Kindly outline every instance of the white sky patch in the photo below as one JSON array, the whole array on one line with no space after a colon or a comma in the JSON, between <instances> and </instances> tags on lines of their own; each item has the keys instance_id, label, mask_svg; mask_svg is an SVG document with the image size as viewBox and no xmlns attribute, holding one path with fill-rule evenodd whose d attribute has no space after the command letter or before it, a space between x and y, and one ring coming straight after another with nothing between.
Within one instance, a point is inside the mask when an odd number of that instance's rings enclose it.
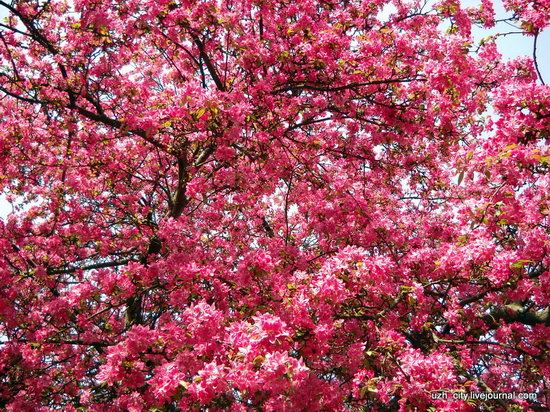
<instances>
[{"instance_id":1,"label":"white sky patch","mask_svg":"<svg viewBox=\"0 0 550 412\"><path fill-rule=\"evenodd\" d=\"M12 211L12 207L10 203L6 199L5 195L1 194L0 195L0 220L6 220L8 216Z\"/></svg>"},{"instance_id":2,"label":"white sky patch","mask_svg":"<svg viewBox=\"0 0 550 412\"><path fill-rule=\"evenodd\" d=\"M387 22L390 16L391 15L397 12L396 8L393 4L389 3L388 3L383 6L382 10L378 13L377 17L380 21L385 22Z\"/></svg>"},{"instance_id":3,"label":"white sky patch","mask_svg":"<svg viewBox=\"0 0 550 412\"><path fill-rule=\"evenodd\" d=\"M0 195L0 220L6 221L9 216L13 213L19 214L24 213L34 206L40 205L40 199L36 199L31 201L24 201L24 198L20 196L15 198L12 202L8 201L6 193ZM44 220L40 218L36 218L34 222L38 223Z\"/></svg>"},{"instance_id":4,"label":"white sky patch","mask_svg":"<svg viewBox=\"0 0 550 412\"><path fill-rule=\"evenodd\" d=\"M518 33L497 37L496 42L499 51L505 60L509 60L521 56L527 56L532 57L534 37ZM537 58L540 71L546 81L550 80L550 29L548 28L539 34L537 48ZM506 22L497 22L495 27L487 29L475 26L472 27L472 33L475 43L479 44L482 39L501 33L521 32L521 28L516 27ZM501 0L494 0L495 19L500 20L511 17L513 12L506 11ZM463 8L472 7L477 7L481 4L480 0L461 0L461 5Z\"/></svg>"}]
</instances>

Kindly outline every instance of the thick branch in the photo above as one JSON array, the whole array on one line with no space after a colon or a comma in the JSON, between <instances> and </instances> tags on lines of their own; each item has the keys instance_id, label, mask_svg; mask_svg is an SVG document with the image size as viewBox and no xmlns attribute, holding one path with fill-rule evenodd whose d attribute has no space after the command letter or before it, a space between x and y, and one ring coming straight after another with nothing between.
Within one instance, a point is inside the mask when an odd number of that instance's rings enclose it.
<instances>
[{"instance_id":1,"label":"thick branch","mask_svg":"<svg viewBox=\"0 0 550 412\"><path fill-rule=\"evenodd\" d=\"M226 91L226 87L221 80L212 62L208 56L205 51L204 45L200 39L196 35L192 35L194 43L196 44L199 50L200 55L202 59L205 63L209 73L212 78L217 86L218 90L222 91Z\"/></svg>"},{"instance_id":2,"label":"thick branch","mask_svg":"<svg viewBox=\"0 0 550 412\"><path fill-rule=\"evenodd\" d=\"M91 120L99 122L117 129L125 130L129 133L136 135L142 138L149 143L165 152L169 151L167 147L161 143L151 138L145 130L141 129L125 129L125 125L121 121L108 117L108 116L92 112L75 104L70 106L70 108L75 109L78 113L87 118Z\"/></svg>"},{"instance_id":3,"label":"thick branch","mask_svg":"<svg viewBox=\"0 0 550 412\"><path fill-rule=\"evenodd\" d=\"M309 90L327 92L335 92L348 90L366 86L390 84L397 83L407 83L415 81L426 81L426 79L418 77L418 78L387 79L385 80L376 80L368 82L355 82L339 86L332 86L303 83L292 83L286 86L280 88L273 91L274 94L288 91L305 90Z\"/></svg>"},{"instance_id":4,"label":"thick branch","mask_svg":"<svg viewBox=\"0 0 550 412\"><path fill-rule=\"evenodd\" d=\"M199 167L205 163L209 157L214 151L216 148L215 144L210 144L198 155L194 163L195 167Z\"/></svg>"},{"instance_id":5,"label":"thick branch","mask_svg":"<svg viewBox=\"0 0 550 412\"><path fill-rule=\"evenodd\" d=\"M178 178L176 194L171 212L171 217L178 218L182 213L184 209L188 202L188 199L186 195L186 191L188 178L187 167L187 160L184 154L178 157Z\"/></svg>"},{"instance_id":6,"label":"thick branch","mask_svg":"<svg viewBox=\"0 0 550 412\"><path fill-rule=\"evenodd\" d=\"M520 304L515 303L497 307L491 311L491 313L482 318L485 322L493 327L497 327L500 320L506 323L511 323L518 322L523 324L532 326L540 324L544 324L550 326L550 310L548 307L541 310L529 310Z\"/></svg>"},{"instance_id":7,"label":"thick branch","mask_svg":"<svg viewBox=\"0 0 550 412\"><path fill-rule=\"evenodd\" d=\"M131 258L127 258L129 259L125 259L118 261L113 261L98 263L80 267L76 266L65 268L56 268L58 269L52 268L47 270L47 273L51 275L58 274L65 274L72 273L78 270L90 270L104 268L121 266L126 264L135 259Z\"/></svg>"},{"instance_id":8,"label":"thick branch","mask_svg":"<svg viewBox=\"0 0 550 412\"><path fill-rule=\"evenodd\" d=\"M0 87L0 92L2 92L7 95L16 99L27 103L36 104L42 104L44 103L40 101L32 98L29 98L16 94L1 86Z\"/></svg>"}]
</instances>

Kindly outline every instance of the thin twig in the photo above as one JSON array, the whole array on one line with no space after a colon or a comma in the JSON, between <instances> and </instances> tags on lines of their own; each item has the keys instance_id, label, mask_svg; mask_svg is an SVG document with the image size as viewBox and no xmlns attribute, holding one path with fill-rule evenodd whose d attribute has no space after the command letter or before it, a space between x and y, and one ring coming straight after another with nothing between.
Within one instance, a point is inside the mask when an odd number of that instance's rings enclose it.
<instances>
[{"instance_id":1,"label":"thin twig","mask_svg":"<svg viewBox=\"0 0 550 412\"><path fill-rule=\"evenodd\" d=\"M539 33L538 30L535 34L534 38L533 51L533 58L535 67L538 77L542 84L543 85L545 85L545 83L541 73L538 65L536 53L537 47L537 42Z\"/></svg>"}]
</instances>

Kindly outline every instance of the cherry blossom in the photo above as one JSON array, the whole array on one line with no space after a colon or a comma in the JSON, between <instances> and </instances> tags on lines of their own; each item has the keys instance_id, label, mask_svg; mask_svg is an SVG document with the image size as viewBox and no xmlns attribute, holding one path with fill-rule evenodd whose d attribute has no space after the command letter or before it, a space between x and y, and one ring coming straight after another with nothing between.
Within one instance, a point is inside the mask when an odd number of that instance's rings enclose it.
<instances>
[{"instance_id":1,"label":"cherry blossom","mask_svg":"<svg viewBox=\"0 0 550 412\"><path fill-rule=\"evenodd\" d=\"M548 341L550 322L549 164L550 90L540 75L535 53L506 61L493 37L474 39L475 28L497 28L492 1L467 6L458 1L334 0L267 1L261 0L0 1L5 19L0 25L0 192L14 211L0 221L0 408L10 411L174 411L517 410L548 409ZM549 25L549 1L505 0L506 18L534 42ZM510 400L453 398L452 393L529 392L537 398Z\"/></svg>"}]
</instances>

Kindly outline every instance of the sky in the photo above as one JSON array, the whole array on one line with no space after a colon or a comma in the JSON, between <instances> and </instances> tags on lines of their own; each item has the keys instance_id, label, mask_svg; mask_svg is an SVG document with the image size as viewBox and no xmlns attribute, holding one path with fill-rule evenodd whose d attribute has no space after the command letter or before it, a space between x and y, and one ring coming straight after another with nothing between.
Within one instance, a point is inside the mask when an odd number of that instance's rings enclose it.
<instances>
[{"instance_id":1,"label":"sky","mask_svg":"<svg viewBox=\"0 0 550 412\"><path fill-rule=\"evenodd\" d=\"M519 34L515 34L498 38L497 43L499 49L505 59L510 59L524 55L532 56L533 50L533 37L529 37ZM550 84L550 28L539 34L537 49L537 60L541 74L546 84ZM518 31L505 23L499 23L496 27L488 30L474 28L473 34L474 38L474 43L479 41L485 37L500 32ZM6 200L4 195L0 193L0 219L5 219L11 211L12 207ZM501 0L494 0L496 16L497 20L507 16L507 14L503 7ZM476 6L480 3L480 0L461 0L461 4L465 7ZM7 15L5 9L0 7L0 19L2 19Z\"/></svg>"}]
</instances>

